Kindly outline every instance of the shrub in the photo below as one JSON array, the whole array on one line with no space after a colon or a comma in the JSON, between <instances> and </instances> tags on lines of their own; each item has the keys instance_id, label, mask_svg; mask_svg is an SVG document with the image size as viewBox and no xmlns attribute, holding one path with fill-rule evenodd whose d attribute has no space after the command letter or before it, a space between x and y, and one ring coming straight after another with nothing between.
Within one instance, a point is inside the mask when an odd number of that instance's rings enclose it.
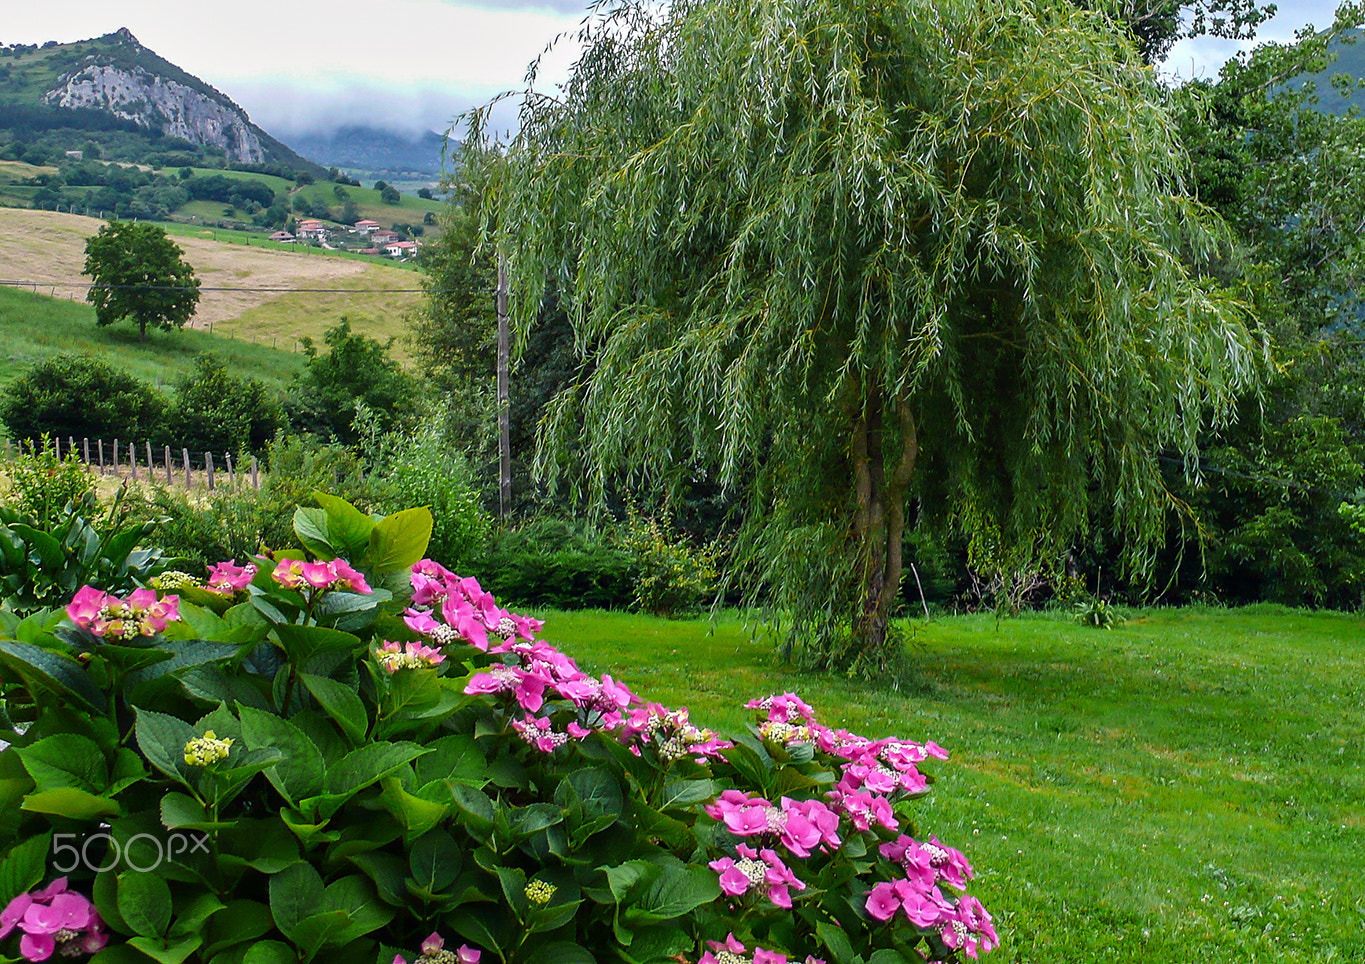
<instances>
[{"instance_id":1,"label":"shrub","mask_svg":"<svg viewBox=\"0 0 1365 964\"><path fill-rule=\"evenodd\" d=\"M130 508L133 518L154 519L158 522L157 538L166 555L181 561L202 566L227 558L247 558L261 550L265 516L264 501L256 491L244 485L233 488L224 488L190 497L180 488L157 486L142 490L140 502ZM272 526L272 532L278 533L279 526Z\"/></svg>"},{"instance_id":2,"label":"shrub","mask_svg":"<svg viewBox=\"0 0 1365 964\"><path fill-rule=\"evenodd\" d=\"M565 609L594 608L606 609L627 608L633 601L633 557L618 545L613 533L581 522L544 517L493 532L477 567L492 592L520 606Z\"/></svg>"},{"instance_id":3,"label":"shrub","mask_svg":"<svg viewBox=\"0 0 1365 964\"><path fill-rule=\"evenodd\" d=\"M145 543L156 526L155 521L127 521L121 514L122 491L103 519L93 493L87 493L80 501L66 505L48 524L8 507L0 507L0 612L27 614L63 603L82 585L94 581L115 591L130 590L159 572L166 566L161 550Z\"/></svg>"},{"instance_id":4,"label":"shrub","mask_svg":"<svg viewBox=\"0 0 1365 964\"><path fill-rule=\"evenodd\" d=\"M12 484L6 500L20 515L32 518L40 528L47 528L56 523L68 505L79 504L94 490L95 482L75 452L68 450L66 457L59 459L53 450L48 437L44 436L36 453L20 453L5 468Z\"/></svg>"},{"instance_id":5,"label":"shrub","mask_svg":"<svg viewBox=\"0 0 1365 964\"><path fill-rule=\"evenodd\" d=\"M344 445L320 442L312 438L293 436L278 436L267 448L268 473L261 486L258 516L261 526L261 540L268 546L288 545L292 538L292 512L294 506L311 500L315 490L331 494L358 505L366 512L379 508L382 498L376 481L366 476L360 458Z\"/></svg>"},{"instance_id":6,"label":"shrub","mask_svg":"<svg viewBox=\"0 0 1365 964\"><path fill-rule=\"evenodd\" d=\"M697 549L683 536L671 532L671 515L665 514L662 520L645 517L632 507L628 512L622 544L635 560L633 599L637 609L659 616L672 616L695 612L706 598L714 593L717 576L715 560L718 551L715 545Z\"/></svg>"},{"instance_id":7,"label":"shrub","mask_svg":"<svg viewBox=\"0 0 1365 964\"><path fill-rule=\"evenodd\" d=\"M383 437L370 469L381 481L377 487L383 492L383 504L389 510L416 505L428 507L435 518L429 555L450 568L467 569L477 556L488 533L489 518L480 504L471 468L463 454L453 449L440 430L438 420L428 420L410 433L392 433Z\"/></svg>"},{"instance_id":8,"label":"shrub","mask_svg":"<svg viewBox=\"0 0 1365 964\"><path fill-rule=\"evenodd\" d=\"M179 380L167 417L167 435L181 445L197 452L210 451L221 453L262 452L281 426L283 415L281 404L259 379L234 376L215 354L204 353L196 356L193 369Z\"/></svg>"},{"instance_id":9,"label":"shrub","mask_svg":"<svg viewBox=\"0 0 1365 964\"><path fill-rule=\"evenodd\" d=\"M755 699L756 725L731 739L697 726L687 712L642 702L612 676L591 677L537 636L541 624L503 609L473 581L420 558L432 522L425 510L409 510L376 520L325 496L320 507L294 513L303 552L216 566L207 580L163 576L176 595L143 589L122 597L84 586L64 611L2 621L0 699L26 727L5 726L0 766L0 898L27 951L42 937L65 957L103 947L106 960L390 962L403 955L436 961L570 962L621 961L884 962L976 956L996 943L988 914L965 890L971 871L964 855L912 826L913 801L928 790L921 762L946 755L935 743L871 739L825 727L794 693ZM64 929L45 928L61 894Z\"/></svg>"},{"instance_id":10,"label":"shrub","mask_svg":"<svg viewBox=\"0 0 1365 964\"><path fill-rule=\"evenodd\" d=\"M322 354L310 338L303 338L302 344L308 360L306 369L296 380L286 401L292 424L296 429L338 439L348 445L356 443L358 435L353 426L358 401L379 414L385 430L400 426L414 413L412 399L418 396L413 380L388 354L390 345L351 331L349 322L344 320L324 333L324 341L330 350Z\"/></svg>"},{"instance_id":11,"label":"shrub","mask_svg":"<svg viewBox=\"0 0 1365 964\"><path fill-rule=\"evenodd\" d=\"M146 439L159 425L167 402L163 396L130 374L89 356L60 354L34 365L8 385L0 402L0 415L13 437L33 441L47 433L60 439Z\"/></svg>"}]
</instances>

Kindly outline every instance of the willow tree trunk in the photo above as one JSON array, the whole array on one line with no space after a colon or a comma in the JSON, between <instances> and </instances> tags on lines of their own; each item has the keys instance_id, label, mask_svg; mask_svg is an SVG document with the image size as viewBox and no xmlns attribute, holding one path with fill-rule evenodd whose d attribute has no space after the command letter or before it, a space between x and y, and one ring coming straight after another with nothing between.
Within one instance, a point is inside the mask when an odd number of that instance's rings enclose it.
<instances>
[{"instance_id":1,"label":"willow tree trunk","mask_svg":"<svg viewBox=\"0 0 1365 964\"><path fill-rule=\"evenodd\" d=\"M891 613L899 593L903 570L902 539L904 534L906 493L913 475L918 452L917 427L908 402L902 398L885 400L879 388L867 391L861 411L855 417L850 450L857 500L855 531L862 559L861 600L854 627L855 658L870 668L885 669L890 662L889 631ZM888 415L895 424L887 427Z\"/></svg>"}]
</instances>

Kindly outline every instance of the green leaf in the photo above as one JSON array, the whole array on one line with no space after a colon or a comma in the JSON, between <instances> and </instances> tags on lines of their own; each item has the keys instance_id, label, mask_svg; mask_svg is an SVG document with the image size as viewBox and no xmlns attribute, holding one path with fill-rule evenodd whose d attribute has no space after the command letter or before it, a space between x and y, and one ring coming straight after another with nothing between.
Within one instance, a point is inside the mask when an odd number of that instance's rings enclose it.
<instances>
[{"instance_id":1,"label":"green leaf","mask_svg":"<svg viewBox=\"0 0 1365 964\"><path fill-rule=\"evenodd\" d=\"M482 838L493 829L495 810L492 799L479 789L461 784L449 784L449 790L455 806L461 813L467 829L476 836Z\"/></svg>"},{"instance_id":2,"label":"green leaf","mask_svg":"<svg viewBox=\"0 0 1365 964\"><path fill-rule=\"evenodd\" d=\"M262 750L274 748L284 754L282 759L264 771L267 778L291 804L297 806L298 802L321 792L324 786L324 764L322 755L318 748L301 730L282 718L270 713L243 706L239 711L245 741L251 749Z\"/></svg>"},{"instance_id":3,"label":"green leaf","mask_svg":"<svg viewBox=\"0 0 1365 964\"><path fill-rule=\"evenodd\" d=\"M250 899L240 899L231 901L209 921L207 942L204 951L204 957L209 957L227 947L246 942L252 942L269 931L274 925L269 909L265 904ZM280 943L276 942L257 942L262 943Z\"/></svg>"},{"instance_id":4,"label":"green leaf","mask_svg":"<svg viewBox=\"0 0 1365 964\"><path fill-rule=\"evenodd\" d=\"M409 854L411 876L421 888L433 894L443 891L458 877L461 861L461 850L451 835L443 830L434 830L425 834L414 843Z\"/></svg>"},{"instance_id":5,"label":"green leaf","mask_svg":"<svg viewBox=\"0 0 1365 964\"><path fill-rule=\"evenodd\" d=\"M162 937L166 932L172 916L172 900L169 887L165 880L153 873L143 873L130 871L118 875L117 906L121 916L135 934L145 937Z\"/></svg>"},{"instance_id":6,"label":"green leaf","mask_svg":"<svg viewBox=\"0 0 1365 964\"><path fill-rule=\"evenodd\" d=\"M128 674L124 687L129 691L155 679L203 665L221 662L236 657L239 651L238 645L195 640L167 642L163 647L170 655L169 659L162 660Z\"/></svg>"},{"instance_id":7,"label":"green leaf","mask_svg":"<svg viewBox=\"0 0 1365 964\"><path fill-rule=\"evenodd\" d=\"M270 709L268 698L246 678L230 675L215 665L203 665L188 670L180 676L180 684L192 698L212 704L224 703L229 706L245 705L264 710Z\"/></svg>"},{"instance_id":8,"label":"green leaf","mask_svg":"<svg viewBox=\"0 0 1365 964\"><path fill-rule=\"evenodd\" d=\"M287 623L275 626L275 632L290 662L296 667L303 667L316 656L325 653L346 653L358 655L365 645L359 637L331 628L313 625L308 626Z\"/></svg>"},{"instance_id":9,"label":"green leaf","mask_svg":"<svg viewBox=\"0 0 1365 964\"><path fill-rule=\"evenodd\" d=\"M421 507L406 509L388 516L378 522L370 534L369 549L365 557L366 567L378 574L393 572L411 567L424 557L431 537L434 520L429 509Z\"/></svg>"},{"instance_id":10,"label":"green leaf","mask_svg":"<svg viewBox=\"0 0 1365 964\"><path fill-rule=\"evenodd\" d=\"M853 964L855 957L855 951L849 939L840 927L830 922L821 922L816 926L817 935L832 958L831 964Z\"/></svg>"},{"instance_id":11,"label":"green leaf","mask_svg":"<svg viewBox=\"0 0 1365 964\"><path fill-rule=\"evenodd\" d=\"M105 819L121 815L122 811L118 802L72 787L62 787L28 794L21 804L22 810L77 820Z\"/></svg>"},{"instance_id":12,"label":"green leaf","mask_svg":"<svg viewBox=\"0 0 1365 964\"><path fill-rule=\"evenodd\" d=\"M271 877L269 885L270 908L277 928L297 945L295 935L300 923L323 908L324 890L321 878L313 865L301 861L290 866Z\"/></svg>"},{"instance_id":13,"label":"green leaf","mask_svg":"<svg viewBox=\"0 0 1365 964\"><path fill-rule=\"evenodd\" d=\"M147 964L147 957L127 944L110 944L99 951L91 958L89 964Z\"/></svg>"},{"instance_id":14,"label":"green leaf","mask_svg":"<svg viewBox=\"0 0 1365 964\"><path fill-rule=\"evenodd\" d=\"M276 815L262 820L246 818L238 820L235 826L220 833L220 865L239 874L247 868L268 875L279 873L299 861L299 842L280 817Z\"/></svg>"},{"instance_id":15,"label":"green leaf","mask_svg":"<svg viewBox=\"0 0 1365 964\"><path fill-rule=\"evenodd\" d=\"M350 795L392 773L406 764L428 752L424 747L410 742L395 743L371 743L352 751L330 768L327 773L328 789L331 794Z\"/></svg>"},{"instance_id":16,"label":"green leaf","mask_svg":"<svg viewBox=\"0 0 1365 964\"><path fill-rule=\"evenodd\" d=\"M533 955L536 964L597 964L597 959L585 948L578 944L566 941L559 941L542 946L534 950Z\"/></svg>"},{"instance_id":17,"label":"green leaf","mask_svg":"<svg viewBox=\"0 0 1365 964\"><path fill-rule=\"evenodd\" d=\"M27 681L37 684L65 697L78 701L97 714L106 714L108 705L106 697L94 683L81 665L75 661L46 649L26 643L11 641L0 641L0 662L7 665Z\"/></svg>"},{"instance_id":18,"label":"green leaf","mask_svg":"<svg viewBox=\"0 0 1365 964\"><path fill-rule=\"evenodd\" d=\"M293 517L293 529L300 542L310 553L325 561L329 561L339 554L331 542L328 527L328 519L325 509L300 506L295 510Z\"/></svg>"},{"instance_id":19,"label":"green leaf","mask_svg":"<svg viewBox=\"0 0 1365 964\"><path fill-rule=\"evenodd\" d=\"M344 499L319 491L313 493L313 497L325 511L328 541L338 554L350 559L358 558L369 545L371 535L376 526L375 522Z\"/></svg>"},{"instance_id":20,"label":"green leaf","mask_svg":"<svg viewBox=\"0 0 1365 964\"><path fill-rule=\"evenodd\" d=\"M297 964L297 955L288 945L282 942L273 940L256 941L244 956L242 964Z\"/></svg>"},{"instance_id":21,"label":"green leaf","mask_svg":"<svg viewBox=\"0 0 1365 964\"><path fill-rule=\"evenodd\" d=\"M392 906L401 907L407 904L407 890L406 883L409 873L409 864L396 854L372 851L352 854L347 858L374 883L381 899Z\"/></svg>"},{"instance_id":22,"label":"green leaf","mask_svg":"<svg viewBox=\"0 0 1365 964\"><path fill-rule=\"evenodd\" d=\"M184 748L189 741L200 736L191 725L176 717L136 707L136 724L135 729L138 745L145 757L161 772L185 785L190 785L188 768L184 761Z\"/></svg>"},{"instance_id":23,"label":"green leaf","mask_svg":"<svg viewBox=\"0 0 1365 964\"><path fill-rule=\"evenodd\" d=\"M51 834L45 833L19 842L13 846L0 862L0 906L5 906L15 897L36 887L46 875L46 860L52 844Z\"/></svg>"},{"instance_id":24,"label":"green leaf","mask_svg":"<svg viewBox=\"0 0 1365 964\"><path fill-rule=\"evenodd\" d=\"M713 901L721 895L716 874L707 867L685 867L670 863L633 906L628 909L628 915L640 914L646 919L665 920L677 918L704 904Z\"/></svg>"},{"instance_id":25,"label":"green leaf","mask_svg":"<svg viewBox=\"0 0 1365 964\"><path fill-rule=\"evenodd\" d=\"M473 738L466 735L453 735L440 738L426 745L431 752L415 761L415 768L418 784L424 785L440 779L482 787L488 782L487 763L482 752Z\"/></svg>"},{"instance_id":26,"label":"green leaf","mask_svg":"<svg viewBox=\"0 0 1365 964\"><path fill-rule=\"evenodd\" d=\"M380 801L385 808L404 829L406 839L415 839L435 826L451 811L448 804L412 794L406 791L397 777L391 776L381 780L382 790ZM488 825L491 829L491 820Z\"/></svg>"},{"instance_id":27,"label":"green leaf","mask_svg":"<svg viewBox=\"0 0 1365 964\"><path fill-rule=\"evenodd\" d=\"M714 782L708 779L696 779L694 780L675 780L665 784L661 793L658 809L663 810L688 807L699 803L708 802L716 797L718 791Z\"/></svg>"},{"instance_id":28,"label":"green leaf","mask_svg":"<svg viewBox=\"0 0 1365 964\"><path fill-rule=\"evenodd\" d=\"M30 561L54 576L64 568L65 556L60 542L48 533L24 524L16 523L8 526L25 541L28 547Z\"/></svg>"},{"instance_id":29,"label":"green leaf","mask_svg":"<svg viewBox=\"0 0 1365 964\"><path fill-rule=\"evenodd\" d=\"M160 964L181 964L203 944L203 936L193 935L172 944L141 936L130 938L128 944L137 949Z\"/></svg>"},{"instance_id":30,"label":"green leaf","mask_svg":"<svg viewBox=\"0 0 1365 964\"><path fill-rule=\"evenodd\" d=\"M160 802L160 812L162 824L168 829L216 830L232 826L233 820L214 822L210 820L204 806L196 800L182 793L172 792L163 796Z\"/></svg>"},{"instance_id":31,"label":"green leaf","mask_svg":"<svg viewBox=\"0 0 1365 964\"><path fill-rule=\"evenodd\" d=\"M29 746L15 749L40 791L68 787L81 789L96 794L103 792L108 787L108 768L103 752L93 740L78 734L62 733L41 740Z\"/></svg>"},{"instance_id":32,"label":"green leaf","mask_svg":"<svg viewBox=\"0 0 1365 964\"><path fill-rule=\"evenodd\" d=\"M364 703L354 688L329 678L310 674L300 674L300 680L327 713L337 724L352 743L359 743L364 740L369 724L369 717Z\"/></svg>"},{"instance_id":33,"label":"green leaf","mask_svg":"<svg viewBox=\"0 0 1365 964\"><path fill-rule=\"evenodd\" d=\"M194 898L189 904L177 914L169 933L170 937L181 937L187 935L200 934L208 921L226 907L213 893L203 893Z\"/></svg>"},{"instance_id":34,"label":"green leaf","mask_svg":"<svg viewBox=\"0 0 1365 964\"><path fill-rule=\"evenodd\" d=\"M911 959L907 957L898 950L891 948L883 948L873 952L871 956L867 959L867 964L909 964Z\"/></svg>"},{"instance_id":35,"label":"green leaf","mask_svg":"<svg viewBox=\"0 0 1365 964\"><path fill-rule=\"evenodd\" d=\"M352 875L340 879L327 886L324 897L324 907L330 912L340 912L346 915L348 922L345 926L327 936L326 943L332 945L345 945L388 924L395 915L394 909L380 902L376 896L373 886L367 878L357 875Z\"/></svg>"}]
</instances>

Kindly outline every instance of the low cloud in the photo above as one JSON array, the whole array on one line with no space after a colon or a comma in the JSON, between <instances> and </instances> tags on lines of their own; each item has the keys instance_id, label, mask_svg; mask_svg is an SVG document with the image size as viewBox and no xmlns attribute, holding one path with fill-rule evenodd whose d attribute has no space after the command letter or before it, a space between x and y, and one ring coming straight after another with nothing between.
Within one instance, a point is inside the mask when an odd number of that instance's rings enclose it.
<instances>
[{"instance_id":1,"label":"low cloud","mask_svg":"<svg viewBox=\"0 0 1365 964\"><path fill-rule=\"evenodd\" d=\"M291 136L331 132L343 126L367 126L413 135L423 131L446 132L462 112L487 103L500 91L492 88L453 90L431 87L395 89L374 85L355 85L344 88L325 89L295 81L274 79L269 81L238 81L230 93L248 112L256 124L287 143ZM505 130L515 123L515 103L507 103L495 115L495 127Z\"/></svg>"}]
</instances>

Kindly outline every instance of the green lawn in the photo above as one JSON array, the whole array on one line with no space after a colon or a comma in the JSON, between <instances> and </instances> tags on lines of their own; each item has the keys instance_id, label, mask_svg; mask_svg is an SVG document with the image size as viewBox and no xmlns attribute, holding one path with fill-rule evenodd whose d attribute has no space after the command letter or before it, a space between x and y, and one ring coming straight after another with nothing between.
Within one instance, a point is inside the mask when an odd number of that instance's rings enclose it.
<instances>
[{"instance_id":1,"label":"green lawn","mask_svg":"<svg viewBox=\"0 0 1365 964\"><path fill-rule=\"evenodd\" d=\"M1365 617L1260 607L1240 610L1147 610L1111 633L1082 627L1061 616L1038 615L997 623L986 615L915 624L912 684L897 692L775 665L769 645L731 618L709 633L706 621L671 622L623 614L551 613L543 633L592 671L611 672L649 699L690 707L696 720L732 729L747 721L742 702L774 691L795 690L821 710L823 720L865 733L937 740L954 754L933 768L939 783L923 808L923 828L964 849L978 868L974 891L995 915L1004 943L991 960L1029 962L1349 962L1365 960Z\"/></svg>"},{"instance_id":2,"label":"green lawn","mask_svg":"<svg viewBox=\"0 0 1365 964\"><path fill-rule=\"evenodd\" d=\"M165 331L149 330L147 344L139 342L137 327L129 322L102 328L96 326L93 307L81 301L71 301L0 286L0 385L8 382L35 363L61 351L89 353L152 384L170 386L179 374L189 370L197 353L216 351L234 371L283 387L303 367L304 355L195 330Z\"/></svg>"}]
</instances>

